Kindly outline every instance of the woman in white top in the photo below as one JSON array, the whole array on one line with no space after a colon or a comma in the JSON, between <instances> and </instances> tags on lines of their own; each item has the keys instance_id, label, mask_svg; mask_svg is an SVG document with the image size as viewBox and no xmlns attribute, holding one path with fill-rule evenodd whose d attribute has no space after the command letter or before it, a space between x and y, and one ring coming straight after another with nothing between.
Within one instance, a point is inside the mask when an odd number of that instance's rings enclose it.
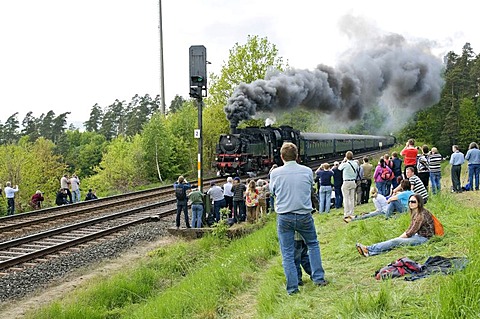
<instances>
[{"instance_id":1,"label":"woman in white top","mask_svg":"<svg viewBox=\"0 0 480 319\"><path fill-rule=\"evenodd\" d=\"M376 210L372 212L363 214L359 216L357 214L353 219L352 217L351 221L357 220L360 220L373 217L379 215L385 214L387 210L388 204L386 199L382 194L378 193L378 192L377 188L373 187L370 192L370 196L373 200Z\"/></svg>"}]
</instances>

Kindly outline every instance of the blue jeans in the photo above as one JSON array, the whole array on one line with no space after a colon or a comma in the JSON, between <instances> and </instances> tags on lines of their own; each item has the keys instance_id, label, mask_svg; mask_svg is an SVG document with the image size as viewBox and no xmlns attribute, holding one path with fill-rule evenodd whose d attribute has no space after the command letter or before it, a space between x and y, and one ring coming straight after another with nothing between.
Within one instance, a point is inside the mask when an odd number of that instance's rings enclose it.
<instances>
[{"instance_id":1,"label":"blue jeans","mask_svg":"<svg viewBox=\"0 0 480 319\"><path fill-rule=\"evenodd\" d=\"M386 219L390 218L393 213L393 212L398 211L396 212L402 213L406 211L406 209L401 203L399 200L392 200L387 207L387 210L385 214Z\"/></svg>"},{"instance_id":2,"label":"blue jeans","mask_svg":"<svg viewBox=\"0 0 480 319\"><path fill-rule=\"evenodd\" d=\"M295 264L295 241L294 236L296 231L303 237L308 249L309 259L311 267L312 273L311 277L314 283L321 284L324 280L324 271L322 264L320 250L313 218L310 213L305 214L283 213L277 215L277 230L282 257L282 263L286 277L287 284L286 289L289 294L294 293L298 291L298 276Z\"/></svg>"},{"instance_id":3,"label":"blue jeans","mask_svg":"<svg viewBox=\"0 0 480 319\"><path fill-rule=\"evenodd\" d=\"M383 211L374 211L364 215L360 215L354 218L352 221L365 219L373 217L384 214L386 213Z\"/></svg>"},{"instance_id":4,"label":"blue jeans","mask_svg":"<svg viewBox=\"0 0 480 319\"><path fill-rule=\"evenodd\" d=\"M472 191L474 188L473 189L474 184L473 183L475 178L475 190L479 190L479 182L480 168L480 164L469 164L468 167L469 181L471 189Z\"/></svg>"},{"instance_id":5,"label":"blue jeans","mask_svg":"<svg viewBox=\"0 0 480 319\"><path fill-rule=\"evenodd\" d=\"M74 201L74 203L82 201L81 200L81 196L80 189L76 189L78 190L72 191L73 203Z\"/></svg>"},{"instance_id":6,"label":"blue jeans","mask_svg":"<svg viewBox=\"0 0 480 319\"><path fill-rule=\"evenodd\" d=\"M177 200L176 225L176 227L180 227L180 219L181 213L183 210L184 214L185 222L187 228L190 228L190 226L188 214L188 209L187 200Z\"/></svg>"},{"instance_id":7,"label":"blue jeans","mask_svg":"<svg viewBox=\"0 0 480 319\"><path fill-rule=\"evenodd\" d=\"M420 245L429 240L416 234L409 238L398 238L400 237L395 238L369 246L367 246L368 251L370 256L377 255L390 250L396 247L403 245L409 245L413 246Z\"/></svg>"},{"instance_id":8,"label":"blue jeans","mask_svg":"<svg viewBox=\"0 0 480 319\"><path fill-rule=\"evenodd\" d=\"M191 205L192 211L192 226L195 228L201 228L202 224L203 209L203 205L201 204L193 204Z\"/></svg>"},{"instance_id":9,"label":"blue jeans","mask_svg":"<svg viewBox=\"0 0 480 319\"><path fill-rule=\"evenodd\" d=\"M216 222L219 222L220 220L220 209L226 207L226 203L225 199L222 199L218 201L214 201L214 214Z\"/></svg>"},{"instance_id":10,"label":"blue jeans","mask_svg":"<svg viewBox=\"0 0 480 319\"><path fill-rule=\"evenodd\" d=\"M239 201L235 201L234 199L233 204L234 217L237 222L245 221L246 219L246 210L245 203L243 200Z\"/></svg>"},{"instance_id":11,"label":"blue jeans","mask_svg":"<svg viewBox=\"0 0 480 319\"><path fill-rule=\"evenodd\" d=\"M384 181L380 181L382 182L375 182L376 187L378 191L381 195L387 196L390 194L385 194L386 190L386 182Z\"/></svg>"},{"instance_id":12,"label":"blue jeans","mask_svg":"<svg viewBox=\"0 0 480 319\"><path fill-rule=\"evenodd\" d=\"M15 207L14 198L7 198L7 215L14 215L15 209Z\"/></svg>"},{"instance_id":13,"label":"blue jeans","mask_svg":"<svg viewBox=\"0 0 480 319\"><path fill-rule=\"evenodd\" d=\"M331 199L332 187L330 186L320 186L319 195L319 213L323 212L328 213L330 212L331 203Z\"/></svg>"},{"instance_id":14,"label":"blue jeans","mask_svg":"<svg viewBox=\"0 0 480 319\"><path fill-rule=\"evenodd\" d=\"M440 184L441 178L441 172L430 172L430 176L431 188L433 194L436 194L440 192L441 188L441 182Z\"/></svg>"},{"instance_id":15,"label":"blue jeans","mask_svg":"<svg viewBox=\"0 0 480 319\"><path fill-rule=\"evenodd\" d=\"M335 197L335 208L341 208L343 203L343 195L341 190L341 186L337 186L339 187L334 187Z\"/></svg>"}]
</instances>

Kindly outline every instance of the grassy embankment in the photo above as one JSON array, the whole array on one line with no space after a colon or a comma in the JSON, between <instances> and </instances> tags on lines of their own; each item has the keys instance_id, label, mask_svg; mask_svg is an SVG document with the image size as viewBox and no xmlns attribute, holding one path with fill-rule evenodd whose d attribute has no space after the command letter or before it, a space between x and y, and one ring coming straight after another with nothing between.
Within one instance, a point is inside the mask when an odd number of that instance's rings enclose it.
<instances>
[{"instance_id":1,"label":"grassy embankment","mask_svg":"<svg viewBox=\"0 0 480 319\"><path fill-rule=\"evenodd\" d=\"M399 236L409 224L407 213L388 220L379 217L348 224L342 223L342 210L333 210L329 215L315 215L326 277L332 284L318 289L304 274L306 284L298 295L288 296L285 291L284 278L276 235L274 215L270 217L263 228L248 236L231 242L213 237L205 238L191 242L182 242L151 252L143 262L105 279L97 279L49 306L32 313L28 318L266 318L477 318L480 311L480 234L478 206L480 202L480 192L468 192L461 194L450 194L444 186L444 193L431 198L427 206L443 222L446 233L443 238L434 238L424 245L397 249L382 255L366 258L359 255L354 247L357 241L368 244ZM423 262L431 255L452 256L467 256L470 262L465 270L449 276L436 275L410 283L401 279L377 282L372 276L377 269L400 257L407 256L416 261ZM356 213L372 209L372 204L356 207ZM444 182L450 184L445 176Z\"/></svg>"}]
</instances>

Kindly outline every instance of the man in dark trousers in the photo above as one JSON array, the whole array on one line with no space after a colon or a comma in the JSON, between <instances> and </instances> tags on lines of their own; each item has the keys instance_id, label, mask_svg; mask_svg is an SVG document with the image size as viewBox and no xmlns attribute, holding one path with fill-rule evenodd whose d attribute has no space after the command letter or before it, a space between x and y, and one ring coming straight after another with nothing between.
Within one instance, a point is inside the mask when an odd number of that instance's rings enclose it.
<instances>
[{"instance_id":1,"label":"man in dark trousers","mask_svg":"<svg viewBox=\"0 0 480 319\"><path fill-rule=\"evenodd\" d=\"M177 203L176 226L178 230L180 227L180 216L182 211L184 212L185 222L186 228L191 228L189 220L188 211L188 206L187 204L188 200L187 193L186 193L188 189L191 189L191 185L186 180L183 176L179 176L177 182L174 183L175 195L176 195Z\"/></svg>"},{"instance_id":2,"label":"man in dark trousers","mask_svg":"<svg viewBox=\"0 0 480 319\"><path fill-rule=\"evenodd\" d=\"M287 285L286 284L287 293L291 295L299 292L298 285L299 284L297 270L295 264L295 230L303 237L308 248L309 259L312 272L311 277L315 285L320 286L324 286L328 283L324 278L324 271L322 264L320 250L313 218L311 214L312 209L311 198L311 191L314 183L313 176L311 169L296 162L298 155L298 150L295 144L291 143L284 143L280 151L280 154L284 165L273 170L270 177L270 192L275 195L277 219L277 232L279 240L282 257L282 263L286 277Z\"/></svg>"}]
</instances>

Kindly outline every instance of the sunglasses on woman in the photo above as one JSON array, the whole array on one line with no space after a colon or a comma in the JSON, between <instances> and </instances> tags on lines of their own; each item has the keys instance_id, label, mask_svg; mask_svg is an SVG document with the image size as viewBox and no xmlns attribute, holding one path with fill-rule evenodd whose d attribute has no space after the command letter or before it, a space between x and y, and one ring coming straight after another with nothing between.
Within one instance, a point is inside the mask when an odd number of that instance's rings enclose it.
<instances>
[{"instance_id":1,"label":"sunglasses on woman","mask_svg":"<svg viewBox=\"0 0 480 319\"><path fill-rule=\"evenodd\" d=\"M409 200L409 203L417 203L417 201L415 200Z\"/></svg>"}]
</instances>

